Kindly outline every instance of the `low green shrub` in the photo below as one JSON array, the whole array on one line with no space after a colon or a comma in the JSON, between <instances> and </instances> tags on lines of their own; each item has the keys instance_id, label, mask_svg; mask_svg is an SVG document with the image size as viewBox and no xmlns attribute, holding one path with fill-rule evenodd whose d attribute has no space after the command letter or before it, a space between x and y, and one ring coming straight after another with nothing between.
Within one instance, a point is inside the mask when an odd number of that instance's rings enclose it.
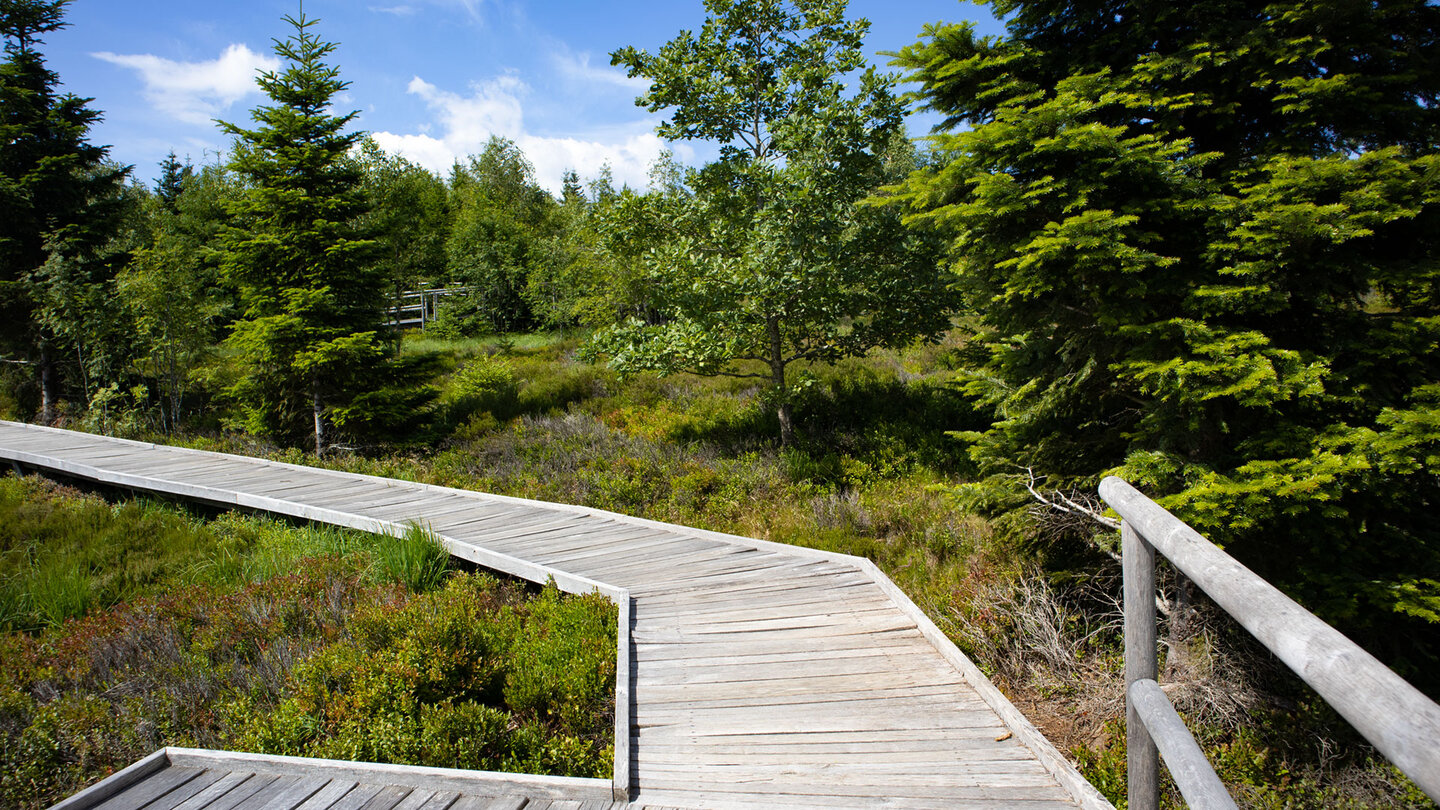
<instances>
[{"instance_id":1,"label":"low green shrub","mask_svg":"<svg viewBox=\"0 0 1440 810\"><path fill-rule=\"evenodd\" d=\"M268 753L486 770L502 770L605 778L610 774L616 620L614 608L600 596L562 597L552 584L528 603L519 589L484 575L459 575L442 588L402 605L387 605L357 613L349 626L349 638L337 641L299 664L292 672L288 695L273 708L255 704L234 704L229 709L241 748Z\"/></svg>"},{"instance_id":2,"label":"low green shrub","mask_svg":"<svg viewBox=\"0 0 1440 810\"><path fill-rule=\"evenodd\" d=\"M450 377L442 400L447 410L451 424L460 424L474 413L487 412L499 418L507 418L515 411L519 390L512 365L504 358L479 356L464 364Z\"/></svg>"}]
</instances>

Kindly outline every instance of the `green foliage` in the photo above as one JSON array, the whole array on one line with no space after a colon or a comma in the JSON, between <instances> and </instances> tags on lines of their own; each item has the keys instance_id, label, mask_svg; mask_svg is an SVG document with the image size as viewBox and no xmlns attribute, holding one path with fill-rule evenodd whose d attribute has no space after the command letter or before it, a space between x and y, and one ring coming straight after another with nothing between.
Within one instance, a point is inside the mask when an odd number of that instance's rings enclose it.
<instances>
[{"instance_id":1,"label":"green foliage","mask_svg":"<svg viewBox=\"0 0 1440 810\"><path fill-rule=\"evenodd\" d=\"M239 736L242 747L259 752L460 768L607 777L612 763L608 739L615 669L615 613L603 597L561 598L553 585L529 605L520 601L518 591L479 575L453 577L445 588L398 607L384 606L357 614L349 626L350 638L332 644L294 668L288 696L270 713L255 712L248 706L235 710L244 720Z\"/></svg>"},{"instance_id":2,"label":"green foliage","mask_svg":"<svg viewBox=\"0 0 1440 810\"><path fill-rule=\"evenodd\" d=\"M25 363L34 376L27 382L38 389L42 421L53 421L67 388L85 402L91 394L90 378L98 372L112 375L126 356L122 330L117 330L111 283L128 246L115 240L124 227L128 199L123 183L128 170L106 163L106 148L89 144L86 133L101 115L87 106L90 100L60 92L60 77L48 68L36 47L42 36L62 29L66 0L16 0L0 6L0 33L4 40L5 61L0 64L0 212L0 347L7 359Z\"/></svg>"},{"instance_id":3,"label":"green foliage","mask_svg":"<svg viewBox=\"0 0 1440 810\"><path fill-rule=\"evenodd\" d=\"M193 585L163 597L147 597L75 620L37 636L15 633L0 636L0 650L7 662L0 679L0 801L8 807L42 808L168 744L223 748L234 744L225 703L239 699L272 703L281 692L288 668L341 633L359 603L389 603L401 597L392 587L366 585L353 568L334 558L310 560L295 573L235 590Z\"/></svg>"},{"instance_id":4,"label":"green foliage","mask_svg":"<svg viewBox=\"0 0 1440 810\"><path fill-rule=\"evenodd\" d=\"M187 398L195 386L195 372L212 351L217 337L217 323L225 316L231 292L221 288L214 245L226 222L225 205L238 193L233 179L219 165L207 165L195 173L188 164L182 169L169 164L150 214L153 237L149 244L136 251L130 264L117 279L116 291L128 309L139 351L139 371L154 381L159 394L162 431L174 432L187 411Z\"/></svg>"},{"instance_id":5,"label":"green foliage","mask_svg":"<svg viewBox=\"0 0 1440 810\"><path fill-rule=\"evenodd\" d=\"M451 178L452 202L455 211L447 247L451 279L472 289L464 301L446 302L452 307L464 306L463 310L448 315L459 323L462 334L474 335L484 331L507 332L532 328L540 322L531 307L532 283L553 270L558 259L553 242L561 238L557 229L560 207L535 181L532 167L515 142L493 135L481 155L471 157L467 165L456 164Z\"/></svg>"},{"instance_id":6,"label":"green foliage","mask_svg":"<svg viewBox=\"0 0 1440 810\"><path fill-rule=\"evenodd\" d=\"M951 239L953 268L982 333L966 350L964 391L994 414L991 429L965 435L995 498L1019 506L1027 469L1057 489L1090 489L1108 471L1126 476L1257 571L1424 683L1440 649L1414 640L1433 636L1440 547L1432 519L1440 493L1433 465L1440 349L1434 253L1440 221L1440 114L1429 101L1440 87L1440 70L1419 54L1440 28L1440 10L1424 2L1227 4L1091 9L1041 0L992 3L1009 28L1006 38L980 39L969 25L935 26L898 56L951 130L935 136L938 165L915 173L900 191L913 222Z\"/></svg>"},{"instance_id":7,"label":"green foliage","mask_svg":"<svg viewBox=\"0 0 1440 810\"><path fill-rule=\"evenodd\" d=\"M243 360L244 374L229 392L241 410L236 423L249 432L293 443L310 434L317 452L324 453L328 421L353 415L334 406L355 406L355 396L379 388L375 378L393 349L391 338L379 332L388 283L373 260L377 244L358 230L357 218L368 210L360 169L348 155L361 136L343 131L357 114L333 115L329 111L332 98L347 87L337 69L322 61L336 46L319 40L311 30L316 21L302 17L285 19L296 29L292 39L276 42L275 53L289 64L283 71L262 74L257 82L274 103L251 112L259 128L250 131L226 122L224 130L238 139L230 167L250 183L231 209L234 224L227 232L222 266L228 278L238 287L245 312L227 339Z\"/></svg>"},{"instance_id":8,"label":"green foliage","mask_svg":"<svg viewBox=\"0 0 1440 810\"><path fill-rule=\"evenodd\" d=\"M444 399L452 423L459 423L478 413L487 413L498 419L508 419L515 411L519 389L512 365L500 356L480 356L464 364L450 377Z\"/></svg>"},{"instance_id":9,"label":"green foliage","mask_svg":"<svg viewBox=\"0 0 1440 810\"><path fill-rule=\"evenodd\" d=\"M439 587L446 557L428 532L416 529L401 537L370 538L351 532L294 527L230 513L208 523L172 508L140 503L110 505L34 478L0 478L0 576L7 629L0 642L0 805L21 808L42 808L167 744L225 749L369 752L398 762L413 754L427 764L605 777L610 772L616 612L602 597L563 597L552 586L533 599L519 587L482 576L455 575ZM30 619L14 622L16 604L26 606ZM124 572L118 587L106 572Z\"/></svg>"},{"instance_id":10,"label":"green foliage","mask_svg":"<svg viewBox=\"0 0 1440 810\"><path fill-rule=\"evenodd\" d=\"M783 444L793 442L792 391L785 371L795 361L830 360L933 336L948 326L946 286L925 239L902 230L894 213L856 204L886 178L885 154L901 133L902 106L891 94L892 79L869 69L849 79L864 63L861 44L868 22L844 20L844 0L714 2L698 36L685 32L652 54L628 47L614 52L612 61L653 84L636 103L671 116L658 130L665 139L714 139L721 144L720 160L648 195L623 194L605 210L602 228L609 252L628 263L645 293L647 317L633 317L596 334L593 347L622 372L651 371L737 375L766 380L772 389Z\"/></svg>"},{"instance_id":11,"label":"green foliage","mask_svg":"<svg viewBox=\"0 0 1440 810\"><path fill-rule=\"evenodd\" d=\"M377 240L376 265L378 274L401 290L424 289L445 276L445 246L450 224L448 193L443 181L427 170L401 157L384 153L373 140L367 137L360 142L359 162L362 173L362 186L368 199L368 209L361 217L361 229Z\"/></svg>"}]
</instances>

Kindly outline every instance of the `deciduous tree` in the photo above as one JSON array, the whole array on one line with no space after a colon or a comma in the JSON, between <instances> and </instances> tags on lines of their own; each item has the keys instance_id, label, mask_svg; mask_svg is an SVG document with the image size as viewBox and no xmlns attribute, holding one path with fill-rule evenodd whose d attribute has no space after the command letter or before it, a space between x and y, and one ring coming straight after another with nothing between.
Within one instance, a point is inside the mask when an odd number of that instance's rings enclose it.
<instances>
[{"instance_id":1,"label":"deciduous tree","mask_svg":"<svg viewBox=\"0 0 1440 810\"><path fill-rule=\"evenodd\" d=\"M668 140L708 140L720 143L720 158L685 178L686 193L625 196L611 208L610 241L616 251L634 254L660 316L651 322L635 318L597 334L594 346L622 370L685 371L755 377L769 383L784 445L795 440L789 369L796 362L831 360L934 335L948 325L946 281L931 254L901 228L893 213L859 205L885 178L885 149L902 131L902 105L892 93L893 79L866 66L861 47L869 22L846 20L844 0L706 0L708 15L698 34L685 31L653 54L630 47L612 53L612 62L652 84L637 104L669 116L658 132Z\"/></svg>"}]
</instances>

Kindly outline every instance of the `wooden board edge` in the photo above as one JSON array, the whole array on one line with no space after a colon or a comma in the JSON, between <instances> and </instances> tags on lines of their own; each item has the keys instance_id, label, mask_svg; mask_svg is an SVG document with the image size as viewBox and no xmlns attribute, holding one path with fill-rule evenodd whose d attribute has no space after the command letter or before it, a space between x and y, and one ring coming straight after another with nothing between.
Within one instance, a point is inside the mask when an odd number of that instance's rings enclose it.
<instances>
[{"instance_id":1,"label":"wooden board edge","mask_svg":"<svg viewBox=\"0 0 1440 810\"><path fill-rule=\"evenodd\" d=\"M622 591L622 595L616 601L618 610L615 699L615 716L613 744L613 799L618 802L628 802L632 788L631 749L631 734L633 726L632 673L630 660L632 653L631 628L633 621L633 605L628 591Z\"/></svg>"},{"instance_id":2,"label":"wooden board edge","mask_svg":"<svg viewBox=\"0 0 1440 810\"><path fill-rule=\"evenodd\" d=\"M862 559L860 566L895 603L915 621L920 631L943 656L957 669L985 703L995 712L1021 743L1034 752L1038 760L1080 807L1089 810L1116 810L1113 806L1078 770L1014 705L923 611L871 561Z\"/></svg>"},{"instance_id":3,"label":"wooden board edge","mask_svg":"<svg viewBox=\"0 0 1440 810\"><path fill-rule=\"evenodd\" d=\"M171 765L167 748L162 748L95 784L71 796L52 806L49 810L85 810L99 805L129 788Z\"/></svg>"},{"instance_id":4,"label":"wooden board edge","mask_svg":"<svg viewBox=\"0 0 1440 810\"><path fill-rule=\"evenodd\" d=\"M613 790L611 780L590 778L545 776L525 774L346 761L185 748L168 748L169 764L180 767L248 772L267 775L310 776L315 775L346 779L364 783L492 795L515 793L554 800L611 801Z\"/></svg>"},{"instance_id":5,"label":"wooden board edge","mask_svg":"<svg viewBox=\"0 0 1440 810\"><path fill-rule=\"evenodd\" d=\"M190 454L207 454L260 465L266 465L331 476L363 479L389 485L399 483L448 494L456 494L492 502L536 508L607 519L633 526L658 529L690 537L715 540L758 550L781 552L810 559L853 564L858 558L851 555L662 522L580 505L548 502L360 473L342 471L221 452L121 439L97 434L81 433L99 440L119 442L142 448L169 450ZM80 433L62 429L0 420L0 425L65 434Z\"/></svg>"}]
</instances>

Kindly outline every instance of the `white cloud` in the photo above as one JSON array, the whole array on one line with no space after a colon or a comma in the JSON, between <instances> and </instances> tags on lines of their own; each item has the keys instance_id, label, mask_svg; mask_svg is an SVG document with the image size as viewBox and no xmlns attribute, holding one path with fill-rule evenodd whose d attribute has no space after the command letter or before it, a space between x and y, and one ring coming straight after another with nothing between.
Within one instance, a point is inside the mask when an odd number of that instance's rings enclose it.
<instances>
[{"instance_id":1,"label":"white cloud","mask_svg":"<svg viewBox=\"0 0 1440 810\"><path fill-rule=\"evenodd\" d=\"M461 9L473 22L480 23L484 21L480 9L482 0L421 0L426 4L434 6L452 7ZM372 5L367 7L371 12L388 14L400 17L412 16L421 12L419 6L409 3L388 6Z\"/></svg>"},{"instance_id":2,"label":"white cloud","mask_svg":"<svg viewBox=\"0 0 1440 810\"><path fill-rule=\"evenodd\" d=\"M103 52L91 54L96 58L137 71L144 83L144 97L160 112L182 122L206 125L236 102L252 94L260 94L255 79L258 72L279 70L280 62L274 56L256 53L243 44L230 44L217 59L199 62L180 62L148 54L119 54Z\"/></svg>"},{"instance_id":3,"label":"white cloud","mask_svg":"<svg viewBox=\"0 0 1440 810\"><path fill-rule=\"evenodd\" d=\"M564 170L573 168L586 178L595 176L604 162L610 162L616 183L643 189L647 184L649 167L665 148L665 144L653 131L653 122L639 121L615 130L583 137L547 137L527 132L524 123L522 97L529 89L516 76L508 75L486 82L472 84L468 97L441 89L416 76L407 89L424 100L435 115L435 129L442 133L436 138L428 125L421 125L417 134L373 133L375 141L388 152L397 153L433 171L445 174L456 161L481 152L492 134L513 140L533 164L538 182L553 193L560 193ZM680 151L682 160L689 156L689 149Z\"/></svg>"},{"instance_id":4,"label":"white cloud","mask_svg":"<svg viewBox=\"0 0 1440 810\"><path fill-rule=\"evenodd\" d=\"M625 71L605 65L591 65L591 55L587 52L573 53L563 46L551 53L551 58L561 75L568 80L593 84L608 84L620 87L638 94L649 90L650 80L638 77L633 78L628 76Z\"/></svg>"}]
</instances>

